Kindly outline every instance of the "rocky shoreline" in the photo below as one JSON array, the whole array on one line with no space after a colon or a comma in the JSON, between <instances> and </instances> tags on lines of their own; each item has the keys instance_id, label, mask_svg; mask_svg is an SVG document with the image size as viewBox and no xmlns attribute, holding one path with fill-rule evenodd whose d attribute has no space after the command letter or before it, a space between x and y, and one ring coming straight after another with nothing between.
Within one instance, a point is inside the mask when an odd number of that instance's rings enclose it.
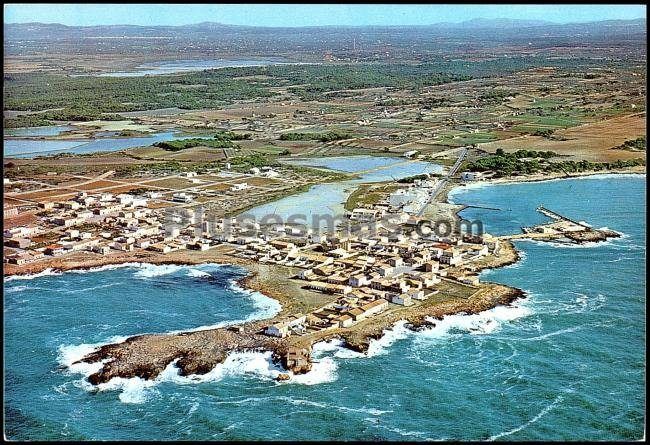
<instances>
[{"instance_id":1,"label":"rocky shoreline","mask_svg":"<svg viewBox=\"0 0 650 445\"><path fill-rule=\"evenodd\" d=\"M409 329L418 330L434 326L434 320L439 320L448 315L478 313L500 305L507 305L525 296L522 290L487 282L484 291L464 301L449 302L413 308L405 312L393 312L367 320L354 329L336 329L318 336L277 338L264 335L261 331L271 320L260 320L229 327L184 332L176 334L149 334L132 336L120 343L106 344L74 363L102 363L102 369L88 377L88 381L95 385L107 382L115 377L130 378L154 379L173 361L182 376L205 374L224 361L230 353L252 351L270 351L274 361L293 374L301 374L311 371L311 349L313 344L335 338L342 340L343 346L361 353L366 353L372 341L380 338L399 321L405 320ZM131 264L157 264L195 265L207 263L243 265L250 273L236 281L241 287L259 292L278 301L282 308L277 318L301 309L294 298L288 297L288 278L292 273L274 267L270 270L264 270L267 266L230 256L223 252L213 252L207 251L166 255L144 254L94 258L73 258L55 263L50 262L43 270L48 269L59 271L86 270L113 265L124 266ZM518 257L513 245L505 242L502 254L497 258L479 265L478 270L504 266L517 261ZM301 360L288 360L290 353L295 355L297 350Z\"/></svg>"},{"instance_id":2,"label":"rocky shoreline","mask_svg":"<svg viewBox=\"0 0 650 445\"><path fill-rule=\"evenodd\" d=\"M298 337L275 338L262 334L263 328L272 320L257 320L237 326L169 334L150 334L133 336L122 342L102 346L74 363L102 363L102 368L88 377L88 381L95 385L107 382L115 377L153 379L173 362L183 376L205 374L224 361L230 353L252 351L270 351L274 361L293 374L301 374L311 371L311 349L313 344L335 338L341 339L344 347L362 353L367 352L372 341L380 338L399 321L406 321L406 327L415 331L432 327L445 316L460 314L473 314L485 311L500 305L509 305L526 295L522 290L494 283L483 283L469 299L418 306L406 311L389 311L349 329L336 329L323 334ZM4 276L34 274L49 269L56 271L67 271L133 263L192 265L205 263L232 264L246 267L251 273L237 281L240 286L260 292L279 301L283 310L275 317L280 317L299 308L282 285L269 285L269 280L260 277L260 267L268 267L232 256L224 251L215 249L205 252L179 252L163 255L148 252L100 257L83 255L31 264L15 269L5 268ZM473 268L475 272L490 268L502 267L516 263L520 258L512 243L504 242L503 253L476 263ZM443 193L442 200L445 205L447 193L456 185L451 184ZM460 206L452 213L457 220Z\"/></svg>"},{"instance_id":3,"label":"rocky shoreline","mask_svg":"<svg viewBox=\"0 0 650 445\"><path fill-rule=\"evenodd\" d=\"M103 363L102 368L88 377L89 382L95 385L107 382L115 377L130 378L154 379L171 363L175 361L180 374L184 376L205 374L224 361L230 353L253 351L271 351L274 361L293 374L302 374L311 371L311 348L313 344L337 338L343 341L343 347L362 353L367 352L372 340L380 338L399 321L405 320L408 328L415 331L435 326L435 320L440 320L445 316L457 314L475 314L500 305L508 305L526 295L522 290L492 283L483 293L462 303L458 302L418 308L406 314L392 313L359 329L338 329L326 334L305 339L288 337L282 339L264 335L262 331L269 321L261 320L247 323L234 327L227 327L174 334L158 334L133 336L121 343L105 345L74 363ZM288 356L297 352L302 356L300 360L291 360Z\"/></svg>"},{"instance_id":4,"label":"rocky shoreline","mask_svg":"<svg viewBox=\"0 0 650 445\"><path fill-rule=\"evenodd\" d=\"M302 374L311 371L311 349L314 344L336 338L342 340L343 346L361 353L367 352L372 340L380 338L399 321L406 321L408 329L417 330L435 326L435 320L440 320L445 316L457 314L475 314L502 305L508 305L526 295L522 290L495 283L485 283L476 289L473 295L467 299L427 304L399 311L391 311L369 319L350 329L337 329L301 337L274 338L263 334L263 329L272 320L258 320L234 326L173 334L152 334L133 336L121 343L105 345L74 363L102 363L102 369L88 377L89 382L96 385L107 382L115 377L154 379L173 361L182 376L205 374L224 361L230 353L253 351L270 351L274 361L293 374ZM270 297L277 299L282 305L281 314L287 313L292 301L283 292L282 286L267 286L258 273L254 272L239 280L240 285L260 291ZM487 261L477 266L477 270L504 266L516 262L519 258L512 244L506 243L502 253L492 261Z\"/></svg>"},{"instance_id":5,"label":"rocky shoreline","mask_svg":"<svg viewBox=\"0 0 650 445\"><path fill-rule=\"evenodd\" d=\"M149 334L132 336L122 342L104 345L74 363L102 363L101 369L87 377L92 385L104 383L116 377L127 378L137 377L148 380L155 378L173 362L183 376L205 374L224 361L230 353L252 351L270 351L274 361L293 374L302 374L311 371L311 350L313 344L335 338L342 340L343 346L361 353L366 353L372 341L380 338L399 321L406 320L408 329L417 330L435 326L435 321L449 315L478 313L500 305L507 305L526 295L521 290L498 284L490 283L481 286L482 291L466 300L433 304L398 312L391 311L361 323L353 329L337 329L313 336L278 338L263 335L262 330L271 320L252 321L238 326L170 334ZM161 265L165 264L188 265L208 263L241 265L248 269L249 274L237 281L241 287L259 292L278 301L282 308L276 319L303 308L286 292L287 280L279 284L260 275L261 265L229 255L226 251L215 249L206 252L182 251L164 255L148 252L102 256L81 254L44 261L4 271L5 276L35 274L49 269L57 272L94 269L111 265L122 266L135 263ZM513 245L506 242L505 253L481 265L476 270L504 266L517 261L518 257ZM276 275L273 271L265 275Z\"/></svg>"}]
</instances>

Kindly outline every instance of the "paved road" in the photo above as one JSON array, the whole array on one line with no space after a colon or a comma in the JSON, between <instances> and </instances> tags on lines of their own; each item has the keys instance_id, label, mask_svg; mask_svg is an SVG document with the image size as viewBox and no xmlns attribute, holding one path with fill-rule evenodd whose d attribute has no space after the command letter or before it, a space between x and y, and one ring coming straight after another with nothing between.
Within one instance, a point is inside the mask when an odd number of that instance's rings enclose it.
<instances>
[{"instance_id":1,"label":"paved road","mask_svg":"<svg viewBox=\"0 0 650 445\"><path fill-rule=\"evenodd\" d=\"M458 158L454 164L450 169L447 174L444 178L440 179L429 196L427 200L418 213L417 216L421 216L424 211L429 204L435 199L440 192L446 185L449 181L453 175L455 175L466 156L468 152L468 148L462 148L462 149Z\"/></svg>"}]
</instances>

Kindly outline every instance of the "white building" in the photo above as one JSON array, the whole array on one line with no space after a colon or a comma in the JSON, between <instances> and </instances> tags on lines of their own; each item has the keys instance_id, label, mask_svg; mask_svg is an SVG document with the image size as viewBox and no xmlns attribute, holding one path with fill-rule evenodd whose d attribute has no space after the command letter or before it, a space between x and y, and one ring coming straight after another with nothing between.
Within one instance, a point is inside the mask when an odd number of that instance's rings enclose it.
<instances>
[{"instance_id":1,"label":"white building","mask_svg":"<svg viewBox=\"0 0 650 445\"><path fill-rule=\"evenodd\" d=\"M348 284L354 287L361 287L370 285L370 281L369 277L363 274L359 274L357 275L351 276L348 281Z\"/></svg>"},{"instance_id":2,"label":"white building","mask_svg":"<svg viewBox=\"0 0 650 445\"><path fill-rule=\"evenodd\" d=\"M172 200L175 202L189 203L193 201L194 197L184 192L177 192L179 193L174 193L172 196Z\"/></svg>"},{"instance_id":3,"label":"white building","mask_svg":"<svg viewBox=\"0 0 650 445\"><path fill-rule=\"evenodd\" d=\"M231 187L231 191L238 191L247 189L249 186L246 182L242 182L242 183L235 184Z\"/></svg>"}]
</instances>

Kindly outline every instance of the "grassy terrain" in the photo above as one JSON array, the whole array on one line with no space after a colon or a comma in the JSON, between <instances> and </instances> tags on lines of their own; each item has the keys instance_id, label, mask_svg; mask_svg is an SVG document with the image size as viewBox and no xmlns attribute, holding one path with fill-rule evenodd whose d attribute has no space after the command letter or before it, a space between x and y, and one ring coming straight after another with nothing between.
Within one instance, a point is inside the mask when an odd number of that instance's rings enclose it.
<instances>
[{"instance_id":1,"label":"grassy terrain","mask_svg":"<svg viewBox=\"0 0 650 445\"><path fill-rule=\"evenodd\" d=\"M349 196L344 206L345 210L351 211L355 208L362 206L374 204L378 202L388 194L404 185L387 183L385 184L362 184Z\"/></svg>"}]
</instances>

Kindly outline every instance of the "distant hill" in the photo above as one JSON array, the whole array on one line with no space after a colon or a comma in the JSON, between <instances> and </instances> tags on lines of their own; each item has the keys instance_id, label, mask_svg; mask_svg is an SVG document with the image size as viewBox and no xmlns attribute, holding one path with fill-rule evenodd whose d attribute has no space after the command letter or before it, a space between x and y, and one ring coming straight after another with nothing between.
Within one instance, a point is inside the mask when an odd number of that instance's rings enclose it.
<instances>
[{"instance_id":1,"label":"distant hill","mask_svg":"<svg viewBox=\"0 0 650 445\"><path fill-rule=\"evenodd\" d=\"M586 23L559 24L533 20L487 19L474 19L459 23L442 23L419 26L366 26L288 27L280 28L231 25L209 22L178 26L147 26L125 25L95 26L72 26L38 23L4 24L4 44L5 56L25 55L124 54L153 59L187 57L264 57L274 55L301 61L323 60L324 54L333 54L341 60L423 60L441 56L467 57L499 52L508 47L530 50L592 46L596 48L625 48L640 56L644 50L646 38L646 20L617 20Z\"/></svg>"},{"instance_id":2,"label":"distant hill","mask_svg":"<svg viewBox=\"0 0 650 445\"><path fill-rule=\"evenodd\" d=\"M559 24L545 21L533 20L498 19L474 19L459 23L442 23L418 26L369 26L357 27L343 26L288 28L276 28L233 25L211 22L206 22L189 25L173 26L108 25L104 26L69 26L58 24L32 23L4 24L5 39L14 40L93 38L100 37L142 37L151 36L185 38L200 37L216 37L215 33L224 32L231 34L267 34L309 32L321 32L339 29L364 31L368 30L381 33L398 30L402 33L426 31L434 36L445 35L452 31L472 34L477 31L495 30L515 32L525 30L526 34L535 37L551 31L555 36L570 36L577 32L593 35L617 33L645 32L646 18L631 20L616 20L582 23Z\"/></svg>"},{"instance_id":3,"label":"distant hill","mask_svg":"<svg viewBox=\"0 0 650 445\"><path fill-rule=\"evenodd\" d=\"M508 19L504 18L491 19L478 18L458 23L445 23L430 25L433 26L442 26L450 28L496 28L500 29L507 28L517 28L556 25L558 24L549 21L535 20Z\"/></svg>"}]
</instances>

